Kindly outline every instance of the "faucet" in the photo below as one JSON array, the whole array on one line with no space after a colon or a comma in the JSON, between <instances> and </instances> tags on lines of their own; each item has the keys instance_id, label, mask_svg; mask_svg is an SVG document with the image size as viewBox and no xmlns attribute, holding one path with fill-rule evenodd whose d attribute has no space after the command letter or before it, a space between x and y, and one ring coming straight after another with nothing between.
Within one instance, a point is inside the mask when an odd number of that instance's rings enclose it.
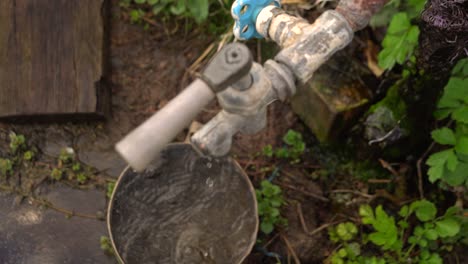
<instances>
[{"instance_id":1,"label":"faucet","mask_svg":"<svg viewBox=\"0 0 468 264\"><path fill-rule=\"evenodd\" d=\"M283 101L295 94L298 86L305 85L313 77L313 73L335 53L349 44L353 38L354 32L363 28L368 24L370 19L388 0L341 0L335 10L326 11L312 24L301 18L290 15L280 7L280 0L236 0L233 4L231 12L235 20L234 33L237 39L244 40L252 38L267 38L277 43L282 49L274 58L265 62L263 66L253 61L251 53L245 45L238 43L228 44L216 54L201 75L167 105L116 144L116 149L135 171L142 171L154 160L158 158L161 150L202 111L204 107L216 97L222 108L219 113L192 136L191 141L195 148L204 154L217 157L226 155L230 151L233 135L239 132L250 134L260 131L266 124L266 107L277 99Z\"/></svg>"}]
</instances>

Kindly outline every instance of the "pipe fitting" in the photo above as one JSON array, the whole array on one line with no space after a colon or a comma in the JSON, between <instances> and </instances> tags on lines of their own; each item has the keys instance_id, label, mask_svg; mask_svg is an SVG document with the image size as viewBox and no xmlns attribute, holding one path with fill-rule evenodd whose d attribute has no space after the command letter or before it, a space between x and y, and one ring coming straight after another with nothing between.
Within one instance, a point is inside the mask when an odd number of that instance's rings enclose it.
<instances>
[{"instance_id":1,"label":"pipe fitting","mask_svg":"<svg viewBox=\"0 0 468 264\"><path fill-rule=\"evenodd\" d=\"M351 27L355 31L360 30L367 26L372 16L376 14L389 0L341 0L337 6L336 11L346 18Z\"/></svg>"},{"instance_id":2,"label":"pipe fitting","mask_svg":"<svg viewBox=\"0 0 468 264\"><path fill-rule=\"evenodd\" d=\"M263 9L259 14L256 21L256 29L263 37L274 40L279 46L283 48L287 47L291 45L295 42L302 36L304 32L304 28L311 25L304 19L289 15L285 11L280 8L272 6L270 6Z\"/></svg>"},{"instance_id":3,"label":"pipe fitting","mask_svg":"<svg viewBox=\"0 0 468 264\"><path fill-rule=\"evenodd\" d=\"M251 87L241 87L241 83L236 83L225 90L217 94L218 101L224 110L230 113L247 116L250 116L256 113L265 106L276 99L271 88L272 84L265 71L260 64L254 62L250 74L252 81Z\"/></svg>"},{"instance_id":4,"label":"pipe fitting","mask_svg":"<svg viewBox=\"0 0 468 264\"><path fill-rule=\"evenodd\" d=\"M258 132L266 126L267 115L266 114L266 107L255 114L247 116L233 114L223 110L219 113L192 136L191 141L198 150L207 155L218 157L223 156L228 154L231 148L233 135L238 132L242 132L248 134L252 134Z\"/></svg>"},{"instance_id":5,"label":"pipe fitting","mask_svg":"<svg viewBox=\"0 0 468 264\"><path fill-rule=\"evenodd\" d=\"M283 101L292 96L296 93L296 89L294 76L290 69L286 66L273 60L269 60L265 62L264 67L265 71L273 86L272 87L276 94L277 98Z\"/></svg>"},{"instance_id":6,"label":"pipe fitting","mask_svg":"<svg viewBox=\"0 0 468 264\"><path fill-rule=\"evenodd\" d=\"M354 32L345 18L339 13L333 10L328 10L321 15L314 23L303 29L304 33L295 43L282 50L275 58L275 60L289 67L297 78L301 85L310 80L314 72L335 53L349 44L354 36Z\"/></svg>"}]
</instances>

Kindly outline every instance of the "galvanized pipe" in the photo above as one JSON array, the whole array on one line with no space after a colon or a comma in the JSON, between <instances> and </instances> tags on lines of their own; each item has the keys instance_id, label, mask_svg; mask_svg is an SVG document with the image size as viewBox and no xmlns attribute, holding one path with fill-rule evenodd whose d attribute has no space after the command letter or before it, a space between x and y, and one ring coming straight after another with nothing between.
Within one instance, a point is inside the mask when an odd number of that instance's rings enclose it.
<instances>
[{"instance_id":1,"label":"galvanized pipe","mask_svg":"<svg viewBox=\"0 0 468 264\"><path fill-rule=\"evenodd\" d=\"M376 14L389 0L341 0L337 6L336 11L340 13L348 22L353 30L356 31L360 30L367 26L372 16Z\"/></svg>"},{"instance_id":2,"label":"galvanized pipe","mask_svg":"<svg viewBox=\"0 0 468 264\"><path fill-rule=\"evenodd\" d=\"M266 38L271 39L277 43L280 47L285 48L291 45L299 39L304 33L305 28L310 27L310 24L305 19L289 15L283 9L273 6L268 6L261 11L258 16L256 22L256 29L262 36Z\"/></svg>"}]
</instances>

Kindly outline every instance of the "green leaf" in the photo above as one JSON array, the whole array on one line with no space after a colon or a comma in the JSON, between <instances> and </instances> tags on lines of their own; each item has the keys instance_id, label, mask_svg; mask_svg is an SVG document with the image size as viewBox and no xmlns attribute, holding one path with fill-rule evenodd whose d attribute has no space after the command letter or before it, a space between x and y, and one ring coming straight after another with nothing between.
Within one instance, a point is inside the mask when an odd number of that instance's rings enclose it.
<instances>
[{"instance_id":1,"label":"green leaf","mask_svg":"<svg viewBox=\"0 0 468 264\"><path fill-rule=\"evenodd\" d=\"M462 154L468 155L468 137L467 136L459 138L455 146L455 149L457 153Z\"/></svg>"},{"instance_id":2,"label":"green leaf","mask_svg":"<svg viewBox=\"0 0 468 264\"><path fill-rule=\"evenodd\" d=\"M426 263L429 264L443 264L443 260L442 259L439 255L439 254L436 253L432 253L429 259L427 259Z\"/></svg>"},{"instance_id":3,"label":"green leaf","mask_svg":"<svg viewBox=\"0 0 468 264\"><path fill-rule=\"evenodd\" d=\"M426 2L426 0L408 0L408 3L409 7L407 11L408 14L411 19L414 18L418 17L422 11Z\"/></svg>"},{"instance_id":4,"label":"green leaf","mask_svg":"<svg viewBox=\"0 0 468 264\"><path fill-rule=\"evenodd\" d=\"M455 170L455 171L446 170L444 171L442 179L451 186L459 186L463 184L468 178L468 172L467 174L468 168L468 163L463 162L459 162Z\"/></svg>"},{"instance_id":5,"label":"green leaf","mask_svg":"<svg viewBox=\"0 0 468 264\"><path fill-rule=\"evenodd\" d=\"M209 4L208 0L188 0L186 1L187 7L188 9L195 21L200 24L202 22L207 19L209 11Z\"/></svg>"},{"instance_id":6,"label":"green leaf","mask_svg":"<svg viewBox=\"0 0 468 264\"><path fill-rule=\"evenodd\" d=\"M424 234L427 239L432 240L436 240L438 237L438 232L436 230L432 229L428 229L427 231L426 229Z\"/></svg>"},{"instance_id":7,"label":"green leaf","mask_svg":"<svg viewBox=\"0 0 468 264\"><path fill-rule=\"evenodd\" d=\"M432 133L431 134L433 139L438 143L444 145L455 145L456 143L456 138L454 132L449 128L446 127L432 131Z\"/></svg>"},{"instance_id":8,"label":"green leaf","mask_svg":"<svg viewBox=\"0 0 468 264\"><path fill-rule=\"evenodd\" d=\"M444 165L433 165L435 166L431 166L431 167L428 171L429 181L433 183L434 182L442 178L443 177L444 169Z\"/></svg>"},{"instance_id":9,"label":"green leaf","mask_svg":"<svg viewBox=\"0 0 468 264\"><path fill-rule=\"evenodd\" d=\"M374 221L375 220L373 210L371 206L369 205L361 205L359 209L359 213L364 224L372 224Z\"/></svg>"},{"instance_id":10,"label":"green leaf","mask_svg":"<svg viewBox=\"0 0 468 264\"><path fill-rule=\"evenodd\" d=\"M354 238L354 237L357 233L357 226L350 222L345 222L347 223L342 223L337 226L336 229L336 233L340 239L344 241L348 241Z\"/></svg>"},{"instance_id":11,"label":"green leaf","mask_svg":"<svg viewBox=\"0 0 468 264\"><path fill-rule=\"evenodd\" d=\"M458 159L454 152L452 151L447 160L447 167L451 172L455 171L458 164Z\"/></svg>"},{"instance_id":12,"label":"green leaf","mask_svg":"<svg viewBox=\"0 0 468 264\"><path fill-rule=\"evenodd\" d=\"M455 110L452 114L452 118L457 121L463 123L468 124L468 106L464 106Z\"/></svg>"},{"instance_id":13,"label":"green leaf","mask_svg":"<svg viewBox=\"0 0 468 264\"><path fill-rule=\"evenodd\" d=\"M453 109L449 109L445 108L446 109L439 109L435 111L434 112L434 116L437 120L441 120L446 118L452 113Z\"/></svg>"},{"instance_id":14,"label":"green leaf","mask_svg":"<svg viewBox=\"0 0 468 264\"><path fill-rule=\"evenodd\" d=\"M444 108L452 108L454 109L460 107L462 104L462 99L461 95L464 95L468 93L468 79L463 79L456 77L452 77L444 88L444 92L442 97L439 101L437 105L439 109Z\"/></svg>"},{"instance_id":15,"label":"green leaf","mask_svg":"<svg viewBox=\"0 0 468 264\"><path fill-rule=\"evenodd\" d=\"M146 0L134 0L136 4L142 4L146 3Z\"/></svg>"},{"instance_id":16,"label":"green leaf","mask_svg":"<svg viewBox=\"0 0 468 264\"><path fill-rule=\"evenodd\" d=\"M170 10L172 14L177 16L181 15L186 11L186 7L183 3L185 2L181 1L180 1L178 5L172 5L170 8ZM181 3L183 4L180 4Z\"/></svg>"},{"instance_id":17,"label":"green leaf","mask_svg":"<svg viewBox=\"0 0 468 264\"><path fill-rule=\"evenodd\" d=\"M387 33L382 43L383 49L378 56L379 66L384 69L391 69L396 63L403 64L413 52L418 43L419 31L419 27L411 25L410 20L407 14L403 12L401 12L394 15L392 20L388 28Z\"/></svg>"},{"instance_id":18,"label":"green leaf","mask_svg":"<svg viewBox=\"0 0 468 264\"><path fill-rule=\"evenodd\" d=\"M450 155L453 153L453 149L450 149L435 153L430 156L426 162L427 165L433 166L437 165L441 165L445 164Z\"/></svg>"},{"instance_id":19,"label":"green leaf","mask_svg":"<svg viewBox=\"0 0 468 264\"><path fill-rule=\"evenodd\" d=\"M402 217L407 217L409 213L409 207L406 205L404 206L400 209L399 214Z\"/></svg>"},{"instance_id":20,"label":"green leaf","mask_svg":"<svg viewBox=\"0 0 468 264\"><path fill-rule=\"evenodd\" d=\"M279 209L275 208L271 208L270 215L273 219L274 218L280 215L280 213Z\"/></svg>"},{"instance_id":21,"label":"green leaf","mask_svg":"<svg viewBox=\"0 0 468 264\"><path fill-rule=\"evenodd\" d=\"M360 255L361 253L361 248L359 244L360 243L354 242L349 244L348 245L346 248L348 255L352 258L354 258Z\"/></svg>"},{"instance_id":22,"label":"green leaf","mask_svg":"<svg viewBox=\"0 0 468 264\"><path fill-rule=\"evenodd\" d=\"M437 210L436 206L432 203L426 200L420 200L422 201L417 201L412 203L410 207L413 212L413 209L418 219L423 222L431 220L435 218L437 211Z\"/></svg>"},{"instance_id":23,"label":"green leaf","mask_svg":"<svg viewBox=\"0 0 468 264\"><path fill-rule=\"evenodd\" d=\"M369 239L375 244L383 247L383 249L390 249L394 245L397 240L398 231L393 217L389 216L383 209L380 204L375 210L375 221L371 224L377 232L375 232L369 235Z\"/></svg>"},{"instance_id":24,"label":"green leaf","mask_svg":"<svg viewBox=\"0 0 468 264\"><path fill-rule=\"evenodd\" d=\"M436 222L436 230L440 237L444 238L445 237L452 237L456 235L460 230L460 223L453 217L449 218L445 218L441 220Z\"/></svg>"},{"instance_id":25,"label":"green leaf","mask_svg":"<svg viewBox=\"0 0 468 264\"><path fill-rule=\"evenodd\" d=\"M274 197L270 199L271 206L276 207L280 207L283 203L282 199L281 199L278 197Z\"/></svg>"},{"instance_id":26,"label":"green leaf","mask_svg":"<svg viewBox=\"0 0 468 264\"><path fill-rule=\"evenodd\" d=\"M267 222L263 221L262 222L260 227L262 232L266 234L270 234L273 231L274 227L272 223L271 222Z\"/></svg>"},{"instance_id":27,"label":"green leaf","mask_svg":"<svg viewBox=\"0 0 468 264\"><path fill-rule=\"evenodd\" d=\"M464 76L468 75L468 58L466 58L458 61L458 62L455 66L452 71L452 75L463 76Z\"/></svg>"}]
</instances>

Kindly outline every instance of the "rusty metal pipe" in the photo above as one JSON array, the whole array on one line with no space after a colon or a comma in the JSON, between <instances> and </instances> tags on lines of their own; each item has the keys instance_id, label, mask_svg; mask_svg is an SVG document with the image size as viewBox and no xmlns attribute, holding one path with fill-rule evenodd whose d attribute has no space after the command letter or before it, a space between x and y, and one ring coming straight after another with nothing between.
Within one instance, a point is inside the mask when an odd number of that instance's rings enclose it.
<instances>
[{"instance_id":1,"label":"rusty metal pipe","mask_svg":"<svg viewBox=\"0 0 468 264\"><path fill-rule=\"evenodd\" d=\"M358 31L366 27L370 20L372 16L376 14L389 0L341 0L337 6L336 11L340 13L347 20L351 27L354 31Z\"/></svg>"}]
</instances>

